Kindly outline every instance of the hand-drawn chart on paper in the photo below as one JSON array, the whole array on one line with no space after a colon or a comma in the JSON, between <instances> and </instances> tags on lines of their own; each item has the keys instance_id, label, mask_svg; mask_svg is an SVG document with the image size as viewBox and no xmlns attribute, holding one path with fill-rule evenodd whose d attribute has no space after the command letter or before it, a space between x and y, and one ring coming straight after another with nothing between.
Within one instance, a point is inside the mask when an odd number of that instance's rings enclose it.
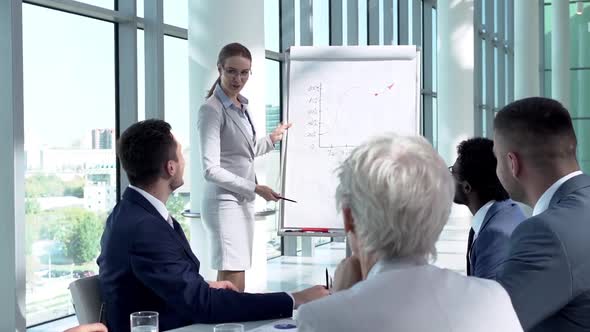
<instances>
[{"instance_id":1,"label":"hand-drawn chart on paper","mask_svg":"<svg viewBox=\"0 0 590 332\"><path fill-rule=\"evenodd\" d=\"M314 54L309 59L297 57L296 50L292 50L289 74L288 121L294 124L288 133L283 180L285 196L297 200L299 204L284 204L283 217L283 226L301 228L305 227L342 228L342 221L336 208L334 196L337 182L335 170L354 148L370 138L385 132L394 132L407 135L419 133L419 115L417 101L417 58L408 56L390 59L382 57L372 58L370 53L363 53L368 57L361 59L357 56L352 60L341 58L318 59Z\"/></svg>"}]
</instances>

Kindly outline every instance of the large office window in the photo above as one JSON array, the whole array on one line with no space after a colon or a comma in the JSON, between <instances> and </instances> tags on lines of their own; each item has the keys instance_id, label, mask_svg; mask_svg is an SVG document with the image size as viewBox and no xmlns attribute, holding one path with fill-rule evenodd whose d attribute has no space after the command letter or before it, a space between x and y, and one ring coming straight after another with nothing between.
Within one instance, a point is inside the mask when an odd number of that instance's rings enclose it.
<instances>
[{"instance_id":1,"label":"large office window","mask_svg":"<svg viewBox=\"0 0 590 332\"><path fill-rule=\"evenodd\" d=\"M423 1L422 16L422 91L423 135L430 141L436 149L438 145L438 124L437 101L437 14L436 3L432 0Z\"/></svg>"},{"instance_id":2,"label":"large office window","mask_svg":"<svg viewBox=\"0 0 590 332\"><path fill-rule=\"evenodd\" d=\"M73 313L68 285L74 280L97 273L96 258L99 252L99 241L107 214L116 203L115 136L115 91L114 24L31 5L24 4L23 9L23 24L25 143L26 167L25 179L26 221L26 314L27 326Z\"/></svg>"},{"instance_id":3,"label":"large office window","mask_svg":"<svg viewBox=\"0 0 590 332\"><path fill-rule=\"evenodd\" d=\"M120 95L122 81L137 87L137 118L145 119L145 55L144 31L139 29L141 22L138 18L143 16L143 1L138 0L137 17L132 17L132 27L137 33L137 54L121 45L117 49L117 33L129 28L129 21L123 22L117 30L115 0L86 0L68 3L70 12L60 11L63 5L60 1L47 0L40 6L33 4L23 4L23 56L24 78L25 173L26 311L27 327L74 314L68 285L76 279L96 274L98 270L95 262L100 249L99 243L106 217L118 200L117 174L123 171L117 168L115 149L118 128L135 117L135 104L128 102L135 91L125 90L132 95ZM164 117L171 123L187 157L186 185L175 193L168 205L188 233L188 225L179 214L188 204L190 162L188 158L189 140L187 21L187 0L165 2L163 7L164 33L164 80L165 104ZM137 77L127 77L132 71L122 66L135 62L130 60L137 60Z\"/></svg>"},{"instance_id":4,"label":"large office window","mask_svg":"<svg viewBox=\"0 0 590 332\"><path fill-rule=\"evenodd\" d=\"M331 45L416 45L422 48L421 52L424 76L422 82L423 93L424 135L435 145L437 116L436 95L436 2L432 0L362 0L328 1L307 0L283 1L278 9L274 1L266 0L265 5L266 21L266 50L284 52L292 45L312 45L316 46ZM280 11L281 20L270 26L276 12ZM267 112L267 123L274 116ZM279 31L280 21L280 38L276 38L275 31ZM282 63L282 73L286 72L286 66ZM282 61L279 55L276 60ZM281 40L280 47L276 47Z\"/></svg>"},{"instance_id":5,"label":"large office window","mask_svg":"<svg viewBox=\"0 0 590 332\"><path fill-rule=\"evenodd\" d=\"M269 134L281 121L281 101L280 66L280 62L268 59L265 61L266 81L266 134ZM277 234L278 226L278 203L270 202L266 202L267 209L274 209L276 213L264 217L264 226L266 230L266 245L267 259L281 255L281 243L280 238ZM281 181L280 176L280 149L283 144L279 143L274 150L261 159L257 166L264 171L264 175L266 183L273 188L280 190Z\"/></svg>"},{"instance_id":6,"label":"large office window","mask_svg":"<svg viewBox=\"0 0 590 332\"><path fill-rule=\"evenodd\" d=\"M265 48L275 55L265 60L266 98L265 104L266 118L265 129L267 135L282 121L281 76L281 63L278 58L278 53L280 49L280 7L278 1L270 0L265 0L264 4L265 20ZM271 202L266 202L266 213L259 218L263 220L256 226L265 228L266 255L268 259L276 257L281 255L281 237L277 235L279 219L279 204ZM282 144L280 143L275 146L275 150L270 152L257 162L257 167L264 178L265 183L275 189L280 190L281 183L280 174L280 151Z\"/></svg>"},{"instance_id":7,"label":"large office window","mask_svg":"<svg viewBox=\"0 0 590 332\"><path fill-rule=\"evenodd\" d=\"M114 6L115 0L77 0L80 2L99 7L110 9L114 9Z\"/></svg>"},{"instance_id":8,"label":"large office window","mask_svg":"<svg viewBox=\"0 0 590 332\"><path fill-rule=\"evenodd\" d=\"M189 132L191 124L189 120L189 89L188 50L188 41L183 39L166 36L164 38L164 61L165 105L165 120L171 124L173 133L182 146L182 149L185 160L184 179L184 185L177 189L169 199L167 203L167 207L170 212L177 220L180 223L188 237L190 237L189 227L189 220L184 218L181 213L185 210L189 208L190 192L190 169L191 169Z\"/></svg>"},{"instance_id":9,"label":"large office window","mask_svg":"<svg viewBox=\"0 0 590 332\"><path fill-rule=\"evenodd\" d=\"M437 53L437 11L435 7L430 8L431 22L431 31L430 50L429 50L431 57L430 69L425 68L425 73L428 69L432 74L432 111L432 142L435 148L438 146L438 119L437 96L438 87L437 82L438 78L437 74L438 70L437 61L438 60ZM427 51L425 48L425 52Z\"/></svg>"},{"instance_id":10,"label":"large office window","mask_svg":"<svg viewBox=\"0 0 590 332\"><path fill-rule=\"evenodd\" d=\"M493 118L499 110L513 99L512 89L513 85L513 2L508 0L475 0L474 20L477 37L475 44L475 136L492 137Z\"/></svg>"},{"instance_id":11,"label":"large office window","mask_svg":"<svg viewBox=\"0 0 590 332\"><path fill-rule=\"evenodd\" d=\"M590 13L590 1L570 1L569 8L570 58L570 103L569 108L578 140L578 159L582 168L586 172L590 172L590 153L589 149L590 135L590 94L587 93L590 89L590 35L589 31ZM551 68L552 54L551 35L553 30L552 23L552 1L545 1L544 6L544 34L542 38L544 51L543 94L548 97L552 97L551 88L554 83L551 79Z\"/></svg>"},{"instance_id":12,"label":"large office window","mask_svg":"<svg viewBox=\"0 0 590 332\"><path fill-rule=\"evenodd\" d=\"M368 45L368 20L367 13L368 1L364 1L360 0L358 3L358 31L359 35L358 40L358 45Z\"/></svg>"},{"instance_id":13,"label":"large office window","mask_svg":"<svg viewBox=\"0 0 590 332\"><path fill-rule=\"evenodd\" d=\"M173 1L163 1L163 20L165 24L169 24L175 26L181 27L187 29L188 27L188 0L177 0Z\"/></svg>"},{"instance_id":14,"label":"large office window","mask_svg":"<svg viewBox=\"0 0 590 332\"><path fill-rule=\"evenodd\" d=\"M279 52L280 46L280 29L279 25L280 21L279 1L273 0L265 0L264 4L264 8L265 42L265 49L275 52Z\"/></svg>"},{"instance_id":15,"label":"large office window","mask_svg":"<svg viewBox=\"0 0 590 332\"><path fill-rule=\"evenodd\" d=\"M313 0L312 3L312 18L311 18L313 30L313 44L317 46L325 46L329 45L329 21L329 1L321 0Z\"/></svg>"},{"instance_id":16,"label":"large office window","mask_svg":"<svg viewBox=\"0 0 590 332\"><path fill-rule=\"evenodd\" d=\"M186 29L188 28L188 0L175 0L173 1L163 1L163 23ZM144 17L144 4L145 0L137 0L137 17ZM92 0L95 1L110 1L108 0ZM130 0L124 0L126 1L130 1ZM123 0L119 0L120 1L125 1ZM147 0L152 1L154 0Z\"/></svg>"},{"instance_id":17,"label":"large office window","mask_svg":"<svg viewBox=\"0 0 590 332\"><path fill-rule=\"evenodd\" d=\"M145 120L145 35L143 30L139 29L137 31L137 78L138 86L137 84L138 98L138 121Z\"/></svg>"}]
</instances>

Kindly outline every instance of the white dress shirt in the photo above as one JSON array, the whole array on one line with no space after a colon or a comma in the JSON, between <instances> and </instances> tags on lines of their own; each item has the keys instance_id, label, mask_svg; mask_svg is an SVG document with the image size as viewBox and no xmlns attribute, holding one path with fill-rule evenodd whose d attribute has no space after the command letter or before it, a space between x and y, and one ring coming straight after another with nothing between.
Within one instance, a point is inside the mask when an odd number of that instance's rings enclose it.
<instances>
[{"instance_id":1,"label":"white dress shirt","mask_svg":"<svg viewBox=\"0 0 590 332\"><path fill-rule=\"evenodd\" d=\"M495 200L491 200L484 205L477 211L473 217L471 222L472 228L474 231L474 235L473 239L474 241L477 237L479 232L480 232L484 219L492 205L496 202Z\"/></svg>"},{"instance_id":2,"label":"white dress shirt","mask_svg":"<svg viewBox=\"0 0 590 332\"><path fill-rule=\"evenodd\" d=\"M142 189L132 185L129 185L129 188L131 188L135 190L139 193L151 203L172 228L174 228L172 220L166 207L165 204L155 197Z\"/></svg>"},{"instance_id":3,"label":"white dress shirt","mask_svg":"<svg viewBox=\"0 0 590 332\"><path fill-rule=\"evenodd\" d=\"M535 216L544 212L549 206L549 204L555 193L563 183L572 178L583 173L582 171L574 171L561 178L548 188L539 199L535 205L533 211L532 216Z\"/></svg>"},{"instance_id":4,"label":"white dress shirt","mask_svg":"<svg viewBox=\"0 0 590 332\"><path fill-rule=\"evenodd\" d=\"M254 135L253 126L248 115L245 113L248 112L248 104L249 102L247 98L239 94L237 98L242 106L241 108L235 105L229 97L225 93L218 83L214 91L215 95L219 98L222 103L224 107L236 111L244 127L247 131L251 139L253 140L255 139Z\"/></svg>"}]
</instances>

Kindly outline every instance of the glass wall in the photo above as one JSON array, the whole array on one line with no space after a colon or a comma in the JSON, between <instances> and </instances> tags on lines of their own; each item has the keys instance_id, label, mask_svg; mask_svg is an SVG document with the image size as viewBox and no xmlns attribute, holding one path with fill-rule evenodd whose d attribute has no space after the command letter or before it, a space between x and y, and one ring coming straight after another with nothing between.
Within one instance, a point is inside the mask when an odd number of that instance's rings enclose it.
<instances>
[{"instance_id":1,"label":"glass wall","mask_svg":"<svg viewBox=\"0 0 590 332\"><path fill-rule=\"evenodd\" d=\"M177 189L169 199L167 203L167 207L169 211L181 225L188 238L190 239L190 220L182 216L182 212L190 208L190 194L191 188L190 184L191 172L190 146L189 133L190 128L189 113L189 81L188 40L176 37L164 36L164 66L165 120L171 124L173 133L182 147L183 154L185 159L184 180L184 185ZM184 9L188 5L185 0ZM166 13L166 5L163 12Z\"/></svg>"},{"instance_id":2,"label":"glass wall","mask_svg":"<svg viewBox=\"0 0 590 332\"><path fill-rule=\"evenodd\" d=\"M24 81L25 173L26 323L28 327L74 314L68 285L76 279L93 275L98 272L96 261L100 248L100 241L106 217L118 200L118 177L123 170L117 168L115 146L120 128L127 123L120 119L145 119L145 51L143 23L138 17L143 17L143 1L138 1L137 15L130 21L118 23L117 17L125 14L116 10L114 0L67 1L68 12L62 11L63 3L49 0L41 6L34 1L23 4L23 61ZM162 48L164 78L158 84L165 94L164 117L173 126L174 134L182 145L186 160L185 186L178 189L168 203L168 208L176 217L190 237L188 223L180 214L188 205L190 186L188 83L187 0L164 2L162 10L164 32ZM124 45L117 47L117 34L129 26L137 38L137 45ZM120 94L122 81L137 87L137 102L121 107L123 99L134 100L133 93L124 96ZM137 65L137 76L127 78L128 69L120 67L121 59L129 56Z\"/></svg>"},{"instance_id":3,"label":"glass wall","mask_svg":"<svg viewBox=\"0 0 590 332\"><path fill-rule=\"evenodd\" d=\"M477 36L475 47L475 136L492 137L493 133L493 120L496 113L504 106L513 100L513 65L514 61L513 52L513 2L509 0L475 0L475 14L474 19Z\"/></svg>"},{"instance_id":4,"label":"glass wall","mask_svg":"<svg viewBox=\"0 0 590 332\"><path fill-rule=\"evenodd\" d=\"M98 269L95 261L100 249L99 242L107 214L116 203L115 134L115 89L114 24L41 7L24 4L23 9L23 40L25 139L26 169L25 177L26 223L26 318L28 326L73 313L68 285L75 279L96 274Z\"/></svg>"},{"instance_id":5,"label":"glass wall","mask_svg":"<svg viewBox=\"0 0 590 332\"><path fill-rule=\"evenodd\" d=\"M282 119L281 77L281 64L279 60L280 42L280 12L281 2L274 0L264 0L265 26L265 47L267 51L267 57L265 63L265 82L266 86L265 97L265 104L266 116L265 131L267 135L278 126ZM261 221L256 227L264 227L267 259L273 258L281 255L282 239L278 234L279 212L279 204L274 202L265 202L265 207L258 217ZM282 143L275 144L275 150L267 154L257 162L257 176L261 176L265 184L278 191L281 187L280 170L280 152Z\"/></svg>"},{"instance_id":6,"label":"glass wall","mask_svg":"<svg viewBox=\"0 0 590 332\"><path fill-rule=\"evenodd\" d=\"M163 1L163 23L174 26L179 27L186 29L188 28L188 0L177 0L173 1ZM137 17L144 17L144 4L145 0L137 0ZM112 0L101 0L104 1L114 1ZM100 0L93 0L96 1L102 1Z\"/></svg>"},{"instance_id":7,"label":"glass wall","mask_svg":"<svg viewBox=\"0 0 590 332\"><path fill-rule=\"evenodd\" d=\"M578 140L578 159L584 172L590 172L590 151L589 147L590 137L590 93L590 49L590 1L570 1L569 8L570 60L570 85L571 89L569 110L571 115ZM544 59L543 92L545 96L552 97L551 88L554 83L551 79L551 72L552 48L551 44L552 22L552 1L545 1L544 6L544 34L542 38L544 53Z\"/></svg>"},{"instance_id":8,"label":"glass wall","mask_svg":"<svg viewBox=\"0 0 590 332\"><path fill-rule=\"evenodd\" d=\"M109 9L114 9L114 6L115 0L80 0L80 2L95 6L96 6Z\"/></svg>"},{"instance_id":9,"label":"glass wall","mask_svg":"<svg viewBox=\"0 0 590 332\"><path fill-rule=\"evenodd\" d=\"M167 24L188 29L188 0L177 0L173 1L163 1L163 23Z\"/></svg>"},{"instance_id":10,"label":"glass wall","mask_svg":"<svg viewBox=\"0 0 590 332\"><path fill-rule=\"evenodd\" d=\"M422 80L422 90L423 130L424 136L428 138L436 149L438 146L438 124L437 101L437 16L436 1L423 1L422 18L422 25L423 29L422 34L423 53Z\"/></svg>"},{"instance_id":11,"label":"glass wall","mask_svg":"<svg viewBox=\"0 0 590 332\"><path fill-rule=\"evenodd\" d=\"M416 45L421 48L422 77L422 112L424 121L423 135L436 145L436 125L437 121L436 110L436 0L355 0L341 1L295 0L281 1L278 7L277 1L265 0L266 45L267 51L284 52L292 45L311 45L315 46L336 45ZM274 121L275 115L267 105L267 122ZM277 53L275 59L282 63L282 53ZM273 21L277 11L281 12L279 20ZM286 68L283 63L281 70L284 76ZM318 243L323 243L327 238L323 238ZM275 33L280 31L280 37Z\"/></svg>"},{"instance_id":12,"label":"glass wall","mask_svg":"<svg viewBox=\"0 0 590 332\"><path fill-rule=\"evenodd\" d=\"M266 58L265 64L266 78L266 135L274 130L281 121L281 85L280 62ZM281 255L281 239L278 235L278 208L279 204L274 202L266 202L266 210L275 212L264 217L264 223L258 224L266 228L266 246L267 258L273 258ZM257 173L264 177L264 183L277 190L281 189L280 166L280 151L282 143L275 145L275 150L265 155L257 165Z\"/></svg>"}]
</instances>

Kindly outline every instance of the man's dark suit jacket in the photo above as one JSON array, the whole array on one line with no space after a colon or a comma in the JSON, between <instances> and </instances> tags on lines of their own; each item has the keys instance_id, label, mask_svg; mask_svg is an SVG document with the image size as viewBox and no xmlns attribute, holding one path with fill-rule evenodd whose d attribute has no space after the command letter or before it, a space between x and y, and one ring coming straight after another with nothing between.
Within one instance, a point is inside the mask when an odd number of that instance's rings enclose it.
<instances>
[{"instance_id":1,"label":"man's dark suit jacket","mask_svg":"<svg viewBox=\"0 0 590 332\"><path fill-rule=\"evenodd\" d=\"M509 257L499 272L497 280L504 286L511 298L514 308L525 331L560 331L567 332L590 331L590 177L583 174L570 179L560 186L552 198L547 211L523 221L513 232Z\"/></svg>"},{"instance_id":2,"label":"man's dark suit jacket","mask_svg":"<svg viewBox=\"0 0 590 332\"><path fill-rule=\"evenodd\" d=\"M179 224L173 220L174 230L158 212L153 205L134 189L128 188L107 220L106 227L101 240L102 251L98 259L100 287L103 299L106 304L106 315L109 332L130 331L129 315L134 311L158 311L161 331L197 323L214 323L259 320L292 316L293 304L292 298L286 293L251 294L211 288L199 273L200 262L193 253Z\"/></svg>"},{"instance_id":3,"label":"man's dark suit jacket","mask_svg":"<svg viewBox=\"0 0 590 332\"><path fill-rule=\"evenodd\" d=\"M509 199L502 201L498 201L491 205L484 218L480 230L471 247L467 264L469 264L468 275L489 279L494 279L501 265L507 259L509 252L509 243L510 237L515 228L526 218L521 209L514 201Z\"/></svg>"}]
</instances>

